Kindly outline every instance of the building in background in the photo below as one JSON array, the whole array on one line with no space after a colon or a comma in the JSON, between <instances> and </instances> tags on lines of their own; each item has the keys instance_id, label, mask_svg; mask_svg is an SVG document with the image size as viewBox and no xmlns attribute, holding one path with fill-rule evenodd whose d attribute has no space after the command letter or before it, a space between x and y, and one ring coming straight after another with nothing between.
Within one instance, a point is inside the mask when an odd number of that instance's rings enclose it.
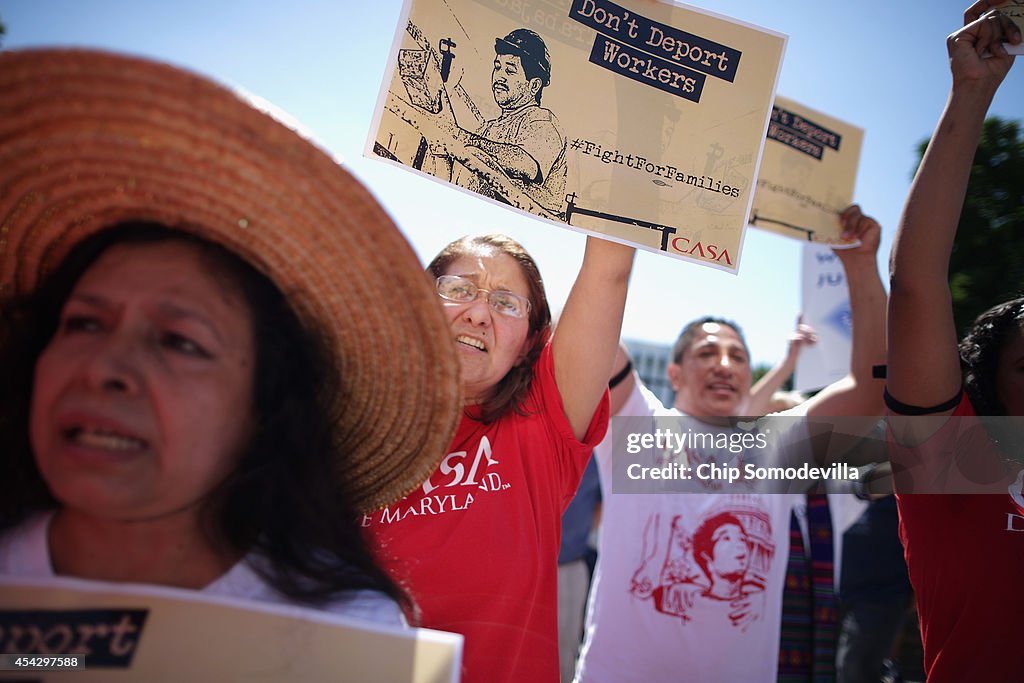
<instances>
[{"instance_id":1,"label":"building in background","mask_svg":"<svg viewBox=\"0 0 1024 683\"><path fill-rule=\"evenodd\" d=\"M667 368L671 361L672 346L668 345L626 339L622 340L629 352L635 368L645 386L658 397L665 406L670 407L674 404L674 398L675 394L668 379Z\"/></svg>"}]
</instances>

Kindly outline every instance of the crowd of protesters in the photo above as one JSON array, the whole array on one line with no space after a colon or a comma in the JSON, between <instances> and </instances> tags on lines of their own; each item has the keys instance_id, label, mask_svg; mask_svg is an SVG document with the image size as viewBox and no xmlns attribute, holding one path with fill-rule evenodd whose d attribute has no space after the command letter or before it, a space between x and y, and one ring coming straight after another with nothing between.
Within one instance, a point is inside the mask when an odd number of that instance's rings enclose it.
<instances>
[{"instance_id":1,"label":"crowd of protesters","mask_svg":"<svg viewBox=\"0 0 1024 683\"><path fill-rule=\"evenodd\" d=\"M517 241L498 233L455 240L422 269L398 230L366 189L315 145L234 94L198 76L152 61L92 51L48 49L0 53L0 435L0 576L142 583L323 610L398 627L421 626L464 635L461 681L618 683L628 681L878 681L898 634L914 587L927 681L1019 681L1020 660L1007 635L1024 604L1016 579L1024 554L1024 478L1011 456L1014 426L982 424L978 416L1024 416L1024 298L999 303L957 342L946 271L986 110L1013 61L1003 43L1020 44L1020 30L988 0L979 0L947 42L954 85L911 188L894 244L889 301L876 266L881 226L853 204L835 219L851 248L836 250L849 284L853 336L849 375L785 411L742 424L731 418L766 413L800 346L815 340L802 326L781 369L752 391L751 355L739 324L711 315L684 325L668 365L675 401L667 407L642 384L619 342L634 249L588 236L579 274L555 325L537 264ZM782 491L750 478L726 487L699 479L637 495L614 492L626 432L609 429L610 416L652 424L696 424L714 437L711 447L642 451L635 460L648 467L834 465L838 440L818 437L815 420L861 417L865 439L886 418L880 449L856 454L868 462L891 459L895 497L877 496L848 516L834 497L850 493L821 487ZM594 454L573 551L559 558L563 519ZM837 580L845 515L859 524L889 523L846 544L847 584ZM765 448L737 451L729 446L751 427L773 435ZM885 546L884 587L855 583ZM582 561L599 497L596 568ZM536 58L513 51L505 62Z\"/></svg>"}]
</instances>

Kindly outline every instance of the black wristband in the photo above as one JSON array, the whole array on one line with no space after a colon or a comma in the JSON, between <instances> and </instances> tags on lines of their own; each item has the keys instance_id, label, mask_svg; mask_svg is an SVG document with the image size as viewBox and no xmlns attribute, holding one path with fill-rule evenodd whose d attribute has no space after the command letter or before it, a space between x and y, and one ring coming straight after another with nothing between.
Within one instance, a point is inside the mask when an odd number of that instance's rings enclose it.
<instances>
[{"instance_id":1,"label":"black wristband","mask_svg":"<svg viewBox=\"0 0 1024 683\"><path fill-rule=\"evenodd\" d=\"M608 385L610 390L614 388L623 381L624 381L634 367L630 359L624 368L613 376L609 381Z\"/></svg>"},{"instance_id":2,"label":"black wristband","mask_svg":"<svg viewBox=\"0 0 1024 683\"><path fill-rule=\"evenodd\" d=\"M949 411L957 407L960 402L963 392L962 388L953 398L936 405L927 407L915 406L901 402L894 398L888 391L887 386L883 393L884 402L889 409L895 413L910 416L917 416L926 415Z\"/></svg>"}]
</instances>

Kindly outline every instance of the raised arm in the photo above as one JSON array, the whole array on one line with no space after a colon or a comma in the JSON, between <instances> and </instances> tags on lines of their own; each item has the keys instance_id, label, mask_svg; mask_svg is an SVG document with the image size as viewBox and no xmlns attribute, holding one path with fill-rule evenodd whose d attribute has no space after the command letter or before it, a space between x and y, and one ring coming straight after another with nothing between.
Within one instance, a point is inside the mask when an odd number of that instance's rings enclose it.
<instances>
[{"instance_id":1,"label":"raised arm","mask_svg":"<svg viewBox=\"0 0 1024 683\"><path fill-rule=\"evenodd\" d=\"M553 336L552 345L556 380L566 414L578 439L583 437L607 386L618 346L629 277L635 249L594 237L588 237L582 266L567 300Z\"/></svg>"},{"instance_id":2,"label":"raised arm","mask_svg":"<svg viewBox=\"0 0 1024 683\"><path fill-rule=\"evenodd\" d=\"M888 373L887 386L891 395L901 403L930 408L953 398L961 388L961 375L948 281L949 259L984 118L995 92L1014 61L1003 49L1002 42L1020 43L1020 32L1009 19L996 13L977 18L994 3L983 0L974 4L964 15L969 24L947 38L953 82L948 101L913 182L903 212L891 259L891 297L889 307ZM906 441L909 434L898 428L896 437ZM918 433L913 440L928 436Z\"/></svg>"},{"instance_id":3,"label":"raised arm","mask_svg":"<svg viewBox=\"0 0 1024 683\"><path fill-rule=\"evenodd\" d=\"M770 407L774 393L780 389L794 372L801 351L805 346L817 343L817 337L813 327L802 323L802 318L797 320L797 328L789 338L786 356L780 363L770 369L751 389L746 405L740 409L741 415L760 416L766 414Z\"/></svg>"},{"instance_id":4,"label":"raised arm","mask_svg":"<svg viewBox=\"0 0 1024 683\"><path fill-rule=\"evenodd\" d=\"M873 366L885 363L885 325L886 295L878 271L876 256L880 240L880 225L872 218L864 215L858 205L851 205L840 216L844 237L859 239L860 246L849 249L837 249L836 253L844 267L849 291L852 325L850 372L846 377L827 387L807 402L807 414L814 416L881 416L883 412L883 388L881 383L873 378Z\"/></svg>"},{"instance_id":5,"label":"raised arm","mask_svg":"<svg viewBox=\"0 0 1024 683\"><path fill-rule=\"evenodd\" d=\"M638 379L636 371L632 366L632 361L627 348L620 342L618 346L612 369L612 373L609 379L610 409L610 415L615 416L619 414L632 393Z\"/></svg>"}]
</instances>

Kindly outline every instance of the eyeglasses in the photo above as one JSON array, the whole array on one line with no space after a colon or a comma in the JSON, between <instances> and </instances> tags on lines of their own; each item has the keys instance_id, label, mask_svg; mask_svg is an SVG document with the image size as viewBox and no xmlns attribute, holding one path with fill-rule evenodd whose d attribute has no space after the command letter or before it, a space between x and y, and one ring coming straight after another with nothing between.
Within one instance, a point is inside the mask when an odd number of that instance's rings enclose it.
<instances>
[{"instance_id":1,"label":"eyeglasses","mask_svg":"<svg viewBox=\"0 0 1024 683\"><path fill-rule=\"evenodd\" d=\"M526 298L506 290L489 290L478 287L475 283L464 277L453 275L442 275L436 279L436 286L438 294L445 300L460 303L469 303L475 301L483 292L490 307L496 312L503 315L516 318L523 318L529 314L531 306L530 301Z\"/></svg>"}]
</instances>

